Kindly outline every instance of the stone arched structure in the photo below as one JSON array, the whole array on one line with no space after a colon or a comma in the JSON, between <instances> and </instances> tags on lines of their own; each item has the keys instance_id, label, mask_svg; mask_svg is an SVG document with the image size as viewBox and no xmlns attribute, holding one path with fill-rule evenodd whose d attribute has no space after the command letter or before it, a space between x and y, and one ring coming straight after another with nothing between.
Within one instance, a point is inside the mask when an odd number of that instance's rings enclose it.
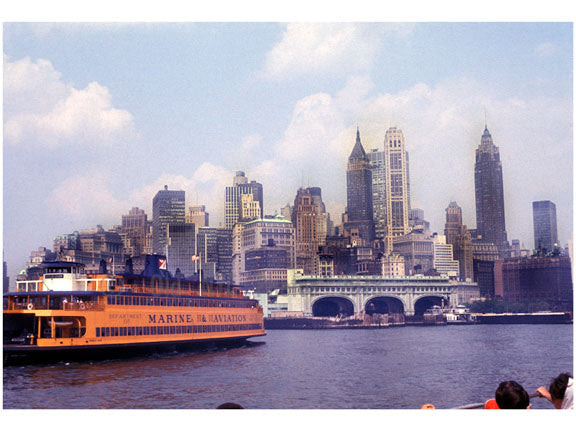
<instances>
[{"instance_id":1,"label":"stone arched structure","mask_svg":"<svg viewBox=\"0 0 576 431\"><path fill-rule=\"evenodd\" d=\"M316 299L312 304L312 312L313 316L318 317L352 316L356 313L353 300L345 296L334 295L336 296L324 296Z\"/></svg>"},{"instance_id":2,"label":"stone arched structure","mask_svg":"<svg viewBox=\"0 0 576 431\"><path fill-rule=\"evenodd\" d=\"M384 314L404 314L406 307L402 299L398 297L393 296L381 295L375 295L365 299L362 309L367 314L371 315L375 313Z\"/></svg>"},{"instance_id":3,"label":"stone arched structure","mask_svg":"<svg viewBox=\"0 0 576 431\"><path fill-rule=\"evenodd\" d=\"M449 304L458 305L458 283L443 277L427 277L423 276L390 278L377 276L342 276L324 277L303 275L294 269L289 272L287 291L288 311L299 312L305 315L315 315L319 313L333 313L337 310L346 313L350 312L350 303L352 308L352 313L358 315L364 312L370 312L366 307L373 303L376 312L393 309L397 311L402 303L402 312L407 316L414 315L416 305L424 307L429 302L440 305L443 298L445 306ZM318 301L325 298L334 305L324 305L324 311L319 309L323 303ZM438 298L431 300L424 300L424 298Z\"/></svg>"},{"instance_id":4,"label":"stone arched structure","mask_svg":"<svg viewBox=\"0 0 576 431\"><path fill-rule=\"evenodd\" d=\"M429 309L434 306L443 306L445 307L449 305L449 297L442 295L421 295L414 298L414 315L423 315L425 311Z\"/></svg>"}]
</instances>

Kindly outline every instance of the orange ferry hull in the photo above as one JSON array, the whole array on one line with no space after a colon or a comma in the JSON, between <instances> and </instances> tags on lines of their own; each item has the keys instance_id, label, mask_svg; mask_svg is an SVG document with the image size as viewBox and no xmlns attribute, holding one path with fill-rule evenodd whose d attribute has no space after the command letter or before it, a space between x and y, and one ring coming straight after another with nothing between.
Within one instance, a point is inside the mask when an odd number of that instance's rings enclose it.
<instances>
[{"instance_id":1,"label":"orange ferry hull","mask_svg":"<svg viewBox=\"0 0 576 431\"><path fill-rule=\"evenodd\" d=\"M81 264L65 262L48 262L42 265L45 272L39 279L20 281L16 291L4 294L3 331L4 356L10 358L23 358L46 359L96 356L111 357L115 355L145 351L178 350L223 344L238 344L249 338L265 335L262 308L258 302L245 296L238 287L219 284L202 284L189 280L171 277L169 272L157 269L161 256L148 256L153 271L147 275L126 274L122 275L98 274L86 274Z\"/></svg>"}]
</instances>

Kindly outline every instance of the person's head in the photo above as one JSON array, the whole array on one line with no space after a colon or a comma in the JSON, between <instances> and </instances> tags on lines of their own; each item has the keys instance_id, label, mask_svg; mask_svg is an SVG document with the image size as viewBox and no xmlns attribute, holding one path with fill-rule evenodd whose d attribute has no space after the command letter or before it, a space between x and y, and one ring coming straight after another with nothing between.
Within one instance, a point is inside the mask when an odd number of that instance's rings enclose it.
<instances>
[{"instance_id":1,"label":"person's head","mask_svg":"<svg viewBox=\"0 0 576 431\"><path fill-rule=\"evenodd\" d=\"M528 409L530 404L530 399L528 394L521 385L514 381L503 381L498 387L495 394L496 403L500 409Z\"/></svg>"},{"instance_id":2,"label":"person's head","mask_svg":"<svg viewBox=\"0 0 576 431\"><path fill-rule=\"evenodd\" d=\"M217 409L242 409L244 408L240 405L236 403L230 402L225 402L217 407Z\"/></svg>"},{"instance_id":3,"label":"person's head","mask_svg":"<svg viewBox=\"0 0 576 431\"><path fill-rule=\"evenodd\" d=\"M572 375L568 373L562 373L552 380L550 384L549 391L552 401L553 405L558 409L561 407L568 384L569 379L572 378Z\"/></svg>"}]
</instances>

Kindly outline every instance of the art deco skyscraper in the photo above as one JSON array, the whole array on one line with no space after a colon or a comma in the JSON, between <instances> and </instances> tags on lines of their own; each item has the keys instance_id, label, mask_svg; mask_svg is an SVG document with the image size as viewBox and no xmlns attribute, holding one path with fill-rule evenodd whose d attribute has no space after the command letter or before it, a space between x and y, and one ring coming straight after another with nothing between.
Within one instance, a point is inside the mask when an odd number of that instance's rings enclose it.
<instances>
[{"instance_id":1,"label":"art deco skyscraper","mask_svg":"<svg viewBox=\"0 0 576 431\"><path fill-rule=\"evenodd\" d=\"M246 220L261 218L263 214L263 189L262 184L255 181L249 183L243 171L237 171L233 181L233 185L225 188L225 227L231 230L238 221L248 221ZM244 195L251 195L251 198L245 198L243 203L242 196Z\"/></svg>"},{"instance_id":2,"label":"art deco skyscraper","mask_svg":"<svg viewBox=\"0 0 576 431\"><path fill-rule=\"evenodd\" d=\"M386 207L386 253L392 252L393 246L393 237L407 234L410 230L409 225L409 200L408 157L405 146L405 139L401 130L394 127L390 127L385 134L384 146Z\"/></svg>"},{"instance_id":3,"label":"art deco skyscraper","mask_svg":"<svg viewBox=\"0 0 576 431\"><path fill-rule=\"evenodd\" d=\"M483 240L495 244L501 258L506 256L508 248L505 219L502 167L499 150L494 144L486 125L480 145L476 150L475 175L475 191L476 211L477 233L481 235Z\"/></svg>"},{"instance_id":4,"label":"art deco skyscraper","mask_svg":"<svg viewBox=\"0 0 576 431\"><path fill-rule=\"evenodd\" d=\"M326 226L326 214L324 205L321 199L321 190L317 187L310 188L300 188L297 193L292 210L292 223L294 227L295 237L295 245L296 267L303 269L305 274L310 275L316 275L318 268L318 252L319 246L325 244Z\"/></svg>"},{"instance_id":5,"label":"art deco skyscraper","mask_svg":"<svg viewBox=\"0 0 576 431\"><path fill-rule=\"evenodd\" d=\"M166 255L167 229L167 225L175 223L185 223L185 192L180 190L168 190L168 186L164 186L164 190L159 190L153 199L153 253Z\"/></svg>"},{"instance_id":6,"label":"art deco skyscraper","mask_svg":"<svg viewBox=\"0 0 576 431\"><path fill-rule=\"evenodd\" d=\"M557 227L556 208L555 204L550 201L537 201L532 203L533 211L534 235L534 245L535 249L545 249L551 252L558 243Z\"/></svg>"},{"instance_id":7,"label":"art deco skyscraper","mask_svg":"<svg viewBox=\"0 0 576 431\"><path fill-rule=\"evenodd\" d=\"M344 226L345 231L349 233L356 231L359 238L369 245L374 238L374 229L372 199L372 170L370 162L361 143L359 131L357 128L356 141L348 160L347 173L347 221Z\"/></svg>"}]
</instances>

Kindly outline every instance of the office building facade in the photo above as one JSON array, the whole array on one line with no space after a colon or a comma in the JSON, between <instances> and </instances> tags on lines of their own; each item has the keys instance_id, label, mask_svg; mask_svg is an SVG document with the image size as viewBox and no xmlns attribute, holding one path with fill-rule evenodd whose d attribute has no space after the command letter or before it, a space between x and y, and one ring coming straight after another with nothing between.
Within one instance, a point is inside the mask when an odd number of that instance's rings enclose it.
<instances>
[{"instance_id":1,"label":"office building facade","mask_svg":"<svg viewBox=\"0 0 576 431\"><path fill-rule=\"evenodd\" d=\"M166 247L167 233L166 231L168 224L181 224L185 223L185 192L180 190L168 190L168 186L164 186L164 190L159 190L153 199L153 218L152 216L153 227L152 231L153 237L153 253L163 255L167 255Z\"/></svg>"},{"instance_id":2,"label":"office building facade","mask_svg":"<svg viewBox=\"0 0 576 431\"><path fill-rule=\"evenodd\" d=\"M553 251L555 246L558 246L557 224L556 211L556 205L552 202L547 200L545 201L536 201L532 203L533 213L534 241L534 249L545 250L549 252Z\"/></svg>"}]
</instances>

